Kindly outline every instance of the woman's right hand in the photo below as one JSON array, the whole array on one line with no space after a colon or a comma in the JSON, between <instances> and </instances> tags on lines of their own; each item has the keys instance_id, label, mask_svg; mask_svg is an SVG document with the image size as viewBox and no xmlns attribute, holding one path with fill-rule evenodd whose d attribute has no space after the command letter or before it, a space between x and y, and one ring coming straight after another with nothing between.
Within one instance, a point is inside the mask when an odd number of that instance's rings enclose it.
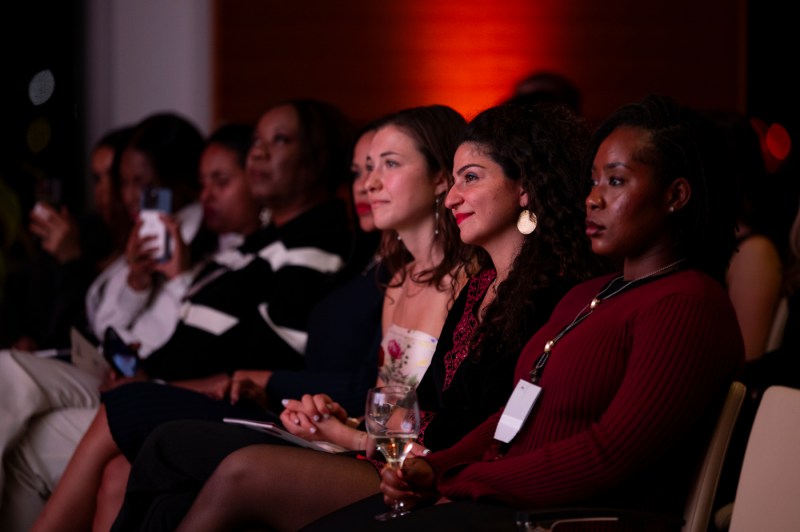
<instances>
[{"instance_id":1,"label":"woman's right hand","mask_svg":"<svg viewBox=\"0 0 800 532\"><path fill-rule=\"evenodd\" d=\"M355 430L346 425L347 413L344 409L325 394L318 394L314 395L306 394L299 400L285 399L282 403L285 407L280 417L285 429L295 435L311 440L317 440L322 439L340 444L346 440L352 440L346 436ZM348 447L352 443L348 442L343 446Z\"/></svg>"},{"instance_id":2,"label":"woman's right hand","mask_svg":"<svg viewBox=\"0 0 800 532\"><path fill-rule=\"evenodd\" d=\"M407 508L412 508L422 502L428 501L432 502L437 499L437 494L434 488L435 481L433 469L427 461L419 458L407 458L400 470L384 467L381 473L381 481L380 488L386 504L391 506L393 502L399 500L403 502Z\"/></svg>"},{"instance_id":3,"label":"woman's right hand","mask_svg":"<svg viewBox=\"0 0 800 532\"><path fill-rule=\"evenodd\" d=\"M79 230L77 224L64 206L58 211L43 202L38 202L30 215L30 231L41 239L42 248L56 259L59 263L64 264L80 257L81 253Z\"/></svg>"},{"instance_id":4,"label":"woman's right hand","mask_svg":"<svg viewBox=\"0 0 800 532\"><path fill-rule=\"evenodd\" d=\"M138 218L129 236L126 248L126 257L129 270L128 279L128 283L132 290L141 292L149 289L152 285L152 275L155 269L156 263L152 256L153 249L152 242L156 237L151 235L141 237L139 234L142 224L142 220Z\"/></svg>"},{"instance_id":5,"label":"woman's right hand","mask_svg":"<svg viewBox=\"0 0 800 532\"><path fill-rule=\"evenodd\" d=\"M335 418L340 421L345 422L347 418L347 411L326 394L304 394L300 401L290 399L284 400L283 405L286 410L303 416L309 420L315 421L319 421L324 419ZM293 422L297 421L292 417Z\"/></svg>"}]
</instances>

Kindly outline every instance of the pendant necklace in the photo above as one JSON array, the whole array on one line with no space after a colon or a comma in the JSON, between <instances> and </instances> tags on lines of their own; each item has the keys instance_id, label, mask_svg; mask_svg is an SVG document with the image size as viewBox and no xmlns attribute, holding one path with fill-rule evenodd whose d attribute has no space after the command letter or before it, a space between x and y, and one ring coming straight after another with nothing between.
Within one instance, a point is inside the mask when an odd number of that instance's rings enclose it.
<instances>
[{"instance_id":1,"label":"pendant necklace","mask_svg":"<svg viewBox=\"0 0 800 532\"><path fill-rule=\"evenodd\" d=\"M620 281L625 278L621 275L613 279L586 305L579 311L575 318L550 340L545 343L544 349L530 373L530 378L532 383L537 384L541 376L542 371L548 359L553 348L562 337L585 319L599 306L601 302L611 298L629 288L635 283L648 279L676 268L681 263L687 259L683 258L650 273L627 282L623 284L615 290L607 295L604 295Z\"/></svg>"}]
</instances>

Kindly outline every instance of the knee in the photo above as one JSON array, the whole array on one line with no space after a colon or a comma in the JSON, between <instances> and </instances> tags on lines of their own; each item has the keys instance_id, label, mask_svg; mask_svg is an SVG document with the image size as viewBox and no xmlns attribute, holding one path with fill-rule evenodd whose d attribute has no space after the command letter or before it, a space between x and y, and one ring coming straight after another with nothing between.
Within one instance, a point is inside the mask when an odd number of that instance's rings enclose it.
<instances>
[{"instance_id":1,"label":"knee","mask_svg":"<svg viewBox=\"0 0 800 532\"><path fill-rule=\"evenodd\" d=\"M98 494L98 499L121 499L125 492L130 469L130 465L124 456L118 456L110 461L104 468Z\"/></svg>"},{"instance_id":2,"label":"knee","mask_svg":"<svg viewBox=\"0 0 800 532\"><path fill-rule=\"evenodd\" d=\"M238 451L226 456L213 473L212 478L214 481L239 486L246 484L248 480L254 473L254 469L261 471L261 467L253 468L257 462L253 462L244 452Z\"/></svg>"}]
</instances>

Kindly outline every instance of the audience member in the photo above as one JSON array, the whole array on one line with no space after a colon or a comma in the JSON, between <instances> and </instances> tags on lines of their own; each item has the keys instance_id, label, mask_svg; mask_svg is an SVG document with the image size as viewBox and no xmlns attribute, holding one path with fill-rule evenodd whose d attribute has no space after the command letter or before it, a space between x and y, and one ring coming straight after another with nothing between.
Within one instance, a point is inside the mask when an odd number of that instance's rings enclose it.
<instances>
[{"instance_id":1,"label":"audience member","mask_svg":"<svg viewBox=\"0 0 800 532\"><path fill-rule=\"evenodd\" d=\"M582 97L580 91L573 81L563 74L547 70L537 70L517 82L515 86L513 95L505 102L520 105L531 105L541 103L565 105L577 115L582 115Z\"/></svg>"},{"instance_id":2,"label":"audience member","mask_svg":"<svg viewBox=\"0 0 800 532\"><path fill-rule=\"evenodd\" d=\"M217 255L195 275L183 301L180 320L168 342L141 362L140 375L105 393L98 413L77 448L46 507L35 524L35 530L59 529L66 519L80 527L88 527L93 517L97 490L105 466L121 454L117 441L127 442L141 431L141 421L158 417L166 405L159 405L155 412L138 409L142 394L147 393L136 381L149 376L206 393L226 385L230 373L241 368L300 368L306 337L305 327L310 309L334 285L352 241L343 204L332 197L346 177L349 125L339 110L326 103L310 100L293 100L276 105L262 114L248 156L246 173L251 194L270 211L270 224L250 234L239 248ZM181 263L179 244L170 262ZM168 224L173 239L179 238L174 224ZM164 265L163 272L179 271Z\"/></svg>"},{"instance_id":3,"label":"audience member","mask_svg":"<svg viewBox=\"0 0 800 532\"><path fill-rule=\"evenodd\" d=\"M789 254L787 266L782 275L781 295L786 301L785 315L780 318L784 320L784 328L778 346L768 351L758 358L747 361L741 380L745 385L748 392L739 413L726 455L715 503L715 522L720 530L725 530L730 523L733 505L730 501L734 499L749 436L763 393L772 385L800 388L800 240L800 210L799 208L789 232L788 245Z\"/></svg>"},{"instance_id":4,"label":"audience member","mask_svg":"<svg viewBox=\"0 0 800 532\"><path fill-rule=\"evenodd\" d=\"M746 117L733 113L711 113L711 117L719 129L727 151L728 173L733 177L739 196L737 219L737 250L733 253L726 277L728 292L736 311L745 344L746 361L759 359L765 352L781 294L781 287L783 266L775 239L775 233L770 226L769 199L764 193L767 176L758 136Z\"/></svg>"},{"instance_id":5,"label":"audience member","mask_svg":"<svg viewBox=\"0 0 800 532\"><path fill-rule=\"evenodd\" d=\"M95 208L84 216L74 217L64 205L59 208L40 201L29 215L31 232L39 241L40 249L31 260L27 267L11 279L8 296L0 307L0 320L3 338L2 345L24 351L67 349L70 345L70 327L86 328L86 294L91 284L110 263L121 255L131 222L126 212L109 207L120 203L120 193L118 182L111 174L115 151L121 150L130 137L132 129L127 127L109 132L95 144L90 160Z\"/></svg>"},{"instance_id":6,"label":"audience member","mask_svg":"<svg viewBox=\"0 0 800 532\"><path fill-rule=\"evenodd\" d=\"M7 488L2 509L2 521L8 530L27 530L55 485L78 442L90 423L99 403L99 388L104 385L98 377L56 359L44 359L20 352L0 353L3 400L4 449L14 440L14 449L7 454L6 465L13 474L13 484ZM160 114L147 118L126 135L126 143L118 145L111 167L111 179L115 190L119 174L127 175L127 181L158 180L191 190L194 186L180 185L181 178L197 181L197 165L203 141L196 129L180 117L168 114ZM161 311L175 295L166 290L152 290L148 296L149 304L135 313L136 319L123 329L139 344L156 345L156 339L169 324L163 323L169 318ZM87 319L93 323L98 308L109 298L117 296L119 287L125 285L128 273L125 256L121 254L100 273L86 294ZM145 161L146 171L131 169L122 161L126 154ZM186 216L186 236L199 233L194 215ZM247 204L237 199L228 209L238 214L247 209ZM241 138L242 150L246 150L250 140L250 133L246 130ZM190 213L200 213L199 205L187 208ZM136 202L131 201L131 211L138 208ZM256 211L251 208L251 218L256 219ZM152 316L154 312L161 316L162 322Z\"/></svg>"},{"instance_id":7,"label":"audience member","mask_svg":"<svg viewBox=\"0 0 800 532\"><path fill-rule=\"evenodd\" d=\"M0 528L10 531L26 530L42 504L39 493L45 490L51 477L44 472L54 467L59 475L58 460L43 456L38 459L41 465L29 474L26 465L14 466L14 471L24 471L21 475L7 471L9 464L20 462L18 455L26 454L29 441L26 435L32 428L29 424L34 419L55 410L70 406L91 407L98 402L99 379L60 360L49 358L40 358L27 351L0 351L0 454L3 458L3 466L0 470ZM93 151L91 163L97 211L110 234L126 234L130 227L128 217L116 218L100 206L115 201L119 198L118 178L114 166L131 134L133 128L122 128L110 132L98 141ZM61 269L55 259L41 262L53 267L40 270L54 276L54 280L78 283L76 268L93 271L112 258L114 248L118 258L122 254L123 239L121 235L115 246L106 253L87 251L87 255L94 253L99 259L98 263L89 265L87 260ZM86 297L85 313L93 309L92 298L98 297L109 276L107 264L84 293L51 294L50 299L66 301L73 297ZM86 421L81 411L54 424L54 449L69 449L69 443L62 440L75 436L72 428ZM46 305L41 301L43 308L41 314L44 321L80 324L75 315L64 315L64 311L75 304ZM78 244L78 227L48 207L44 207L54 216L58 216L65 230L59 238L53 238L54 249L65 247L60 242L66 239ZM5 479L8 474L11 478L7 486ZM51 284L41 278L40 283ZM26 489L35 483L33 490ZM59 346L70 346L68 342ZM48 479L40 482L39 477Z\"/></svg>"},{"instance_id":8,"label":"audience member","mask_svg":"<svg viewBox=\"0 0 800 532\"><path fill-rule=\"evenodd\" d=\"M353 212L358 224L355 249L347 266L352 273L345 273L342 285L330 293L316 305L309 316L308 327L308 341L304 355L304 368L297 370L238 370L232 374L229 389L220 389L214 399L220 400L229 399L231 403L247 400L272 411L279 411L282 399L299 398L306 393L313 392L326 393L347 410L356 410L362 407L368 388L374 385L377 373L377 359L381 336L381 310L383 291L391 276L377 248L381 232L375 225L371 205L366 200L366 182L370 172L367 162L367 156L377 124L370 124L361 131L354 146L351 170L353 177L352 186ZM218 417L242 415L234 410L230 412L222 411ZM212 407L203 407L212 415Z\"/></svg>"},{"instance_id":9,"label":"audience member","mask_svg":"<svg viewBox=\"0 0 800 532\"><path fill-rule=\"evenodd\" d=\"M734 244L734 211L727 193L730 188L715 156L713 129L696 114L665 97L651 96L618 109L597 131L590 146L592 188L586 199L586 232L595 253L624 260L620 275L604 276L577 286L560 301L547 324L534 334L520 356L515 375L517 391L531 399L509 403L449 449L406 460L400 473L384 468L380 494L316 522L307 530L356 529L425 529L443 521L454 528L514 530L517 510L576 505L655 510L673 514L680 524L688 485L727 390L745 357L735 313L724 288L724 275ZM372 517L397 498L416 508L408 516L382 523ZM516 429L504 417L509 408L530 412ZM313 507L318 501L306 498L304 503Z\"/></svg>"},{"instance_id":10,"label":"audience member","mask_svg":"<svg viewBox=\"0 0 800 532\"><path fill-rule=\"evenodd\" d=\"M548 317L554 303L571 284L591 271L587 242L580 238L583 215L580 206L579 156L587 136L583 125L565 111L503 107L481 113L468 127L455 156L454 184L444 201L459 225L461 241L482 248L479 270L473 274L448 315L431 365L418 386L426 426L413 452L419 454L454 442L484 416L482 412L494 410L510 390L507 383L523 340ZM242 499L228 510L219 507L203 526L229 527L241 521L277 529L294 529L321 514L378 489L379 478L372 462L268 445L250 445L227 456L200 495L183 527L193 527L200 519L200 507L207 499L226 500L232 493L228 484L233 477L242 482ZM175 425L154 433L138 457L122 512L115 523L115 530L134 529L140 521L147 527L173 527L218 462L229 452L256 440L241 429L229 428L227 450L203 467L181 457L188 444L185 434L200 434L200 429ZM321 420L308 425L323 434L345 414L329 410L324 401L314 401ZM156 470L169 464L170 470L184 474L183 481L171 483L173 492L158 486ZM374 142L372 151L380 166L389 163ZM378 190L369 190L373 205L382 200ZM303 426L314 417L314 410L304 410ZM285 482L287 469L292 471L291 482ZM315 500L314 506L303 505L303 500ZM360 448L365 446L366 434L362 433Z\"/></svg>"},{"instance_id":11,"label":"audience member","mask_svg":"<svg viewBox=\"0 0 800 532\"><path fill-rule=\"evenodd\" d=\"M310 312L308 322L308 341L304 355L305 366L301 369L256 370L248 369L235 371L225 386L208 393L200 393L184 388L154 384L141 384L148 389L139 393L137 408L143 411L169 412L168 416L221 420L225 417L255 417L277 420L277 413L253 411L253 403L268 410L286 397L299 397L309 391L323 391L332 395L336 400L354 407L363 405L367 389L374 384L378 344L380 340L380 308L383 292L379 283L388 281L385 269L376 259L362 271L343 280L342 285L323 298ZM106 465L98 496L94 524L101 529L108 529L120 507L128 470L128 462L123 456ZM354 194L364 184L367 173L365 167L366 155L374 130L367 130L357 141L351 170L357 175L353 182ZM359 230L365 233L376 232L370 209L358 212ZM165 418L161 414L154 422L159 423Z\"/></svg>"},{"instance_id":12,"label":"audience member","mask_svg":"<svg viewBox=\"0 0 800 532\"><path fill-rule=\"evenodd\" d=\"M103 339L109 326L128 344L136 345L140 356L146 358L168 340L175 329L181 309L180 301L191 280L191 269L202 264L217 249L217 236L209 229L202 226L203 209L199 201L200 183L198 179L198 167L204 141L196 127L185 119L173 113L157 113L146 118L137 125L132 137L121 156L119 168L122 204L135 222L127 241L123 262L105 285L96 309L90 313L90 328L99 339ZM181 235L171 235L174 259L158 264L152 256L152 241L140 238L142 197L146 190L157 187L171 191L171 208L170 223L178 223ZM190 242L188 251L182 254L178 242ZM180 264L174 257L184 258Z\"/></svg>"}]
</instances>

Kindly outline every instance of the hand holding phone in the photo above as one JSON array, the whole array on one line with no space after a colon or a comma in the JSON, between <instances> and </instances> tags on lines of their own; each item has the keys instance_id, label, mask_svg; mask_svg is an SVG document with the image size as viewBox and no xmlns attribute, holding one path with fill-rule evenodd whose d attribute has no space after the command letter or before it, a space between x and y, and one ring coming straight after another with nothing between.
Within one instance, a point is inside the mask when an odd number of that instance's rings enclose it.
<instances>
[{"instance_id":1,"label":"hand holding phone","mask_svg":"<svg viewBox=\"0 0 800 532\"><path fill-rule=\"evenodd\" d=\"M127 377L134 377L138 372L140 359L136 350L125 342L112 327L107 327L103 344L103 356L120 376Z\"/></svg>"},{"instance_id":2,"label":"hand holding phone","mask_svg":"<svg viewBox=\"0 0 800 532\"><path fill-rule=\"evenodd\" d=\"M143 190L141 198L141 208L139 216L142 222L139 232L139 237L153 237L149 245L153 250L153 258L158 262L168 261L170 254L169 234L161 218L161 213L167 213L171 211L172 196L170 189L151 187Z\"/></svg>"}]
</instances>

